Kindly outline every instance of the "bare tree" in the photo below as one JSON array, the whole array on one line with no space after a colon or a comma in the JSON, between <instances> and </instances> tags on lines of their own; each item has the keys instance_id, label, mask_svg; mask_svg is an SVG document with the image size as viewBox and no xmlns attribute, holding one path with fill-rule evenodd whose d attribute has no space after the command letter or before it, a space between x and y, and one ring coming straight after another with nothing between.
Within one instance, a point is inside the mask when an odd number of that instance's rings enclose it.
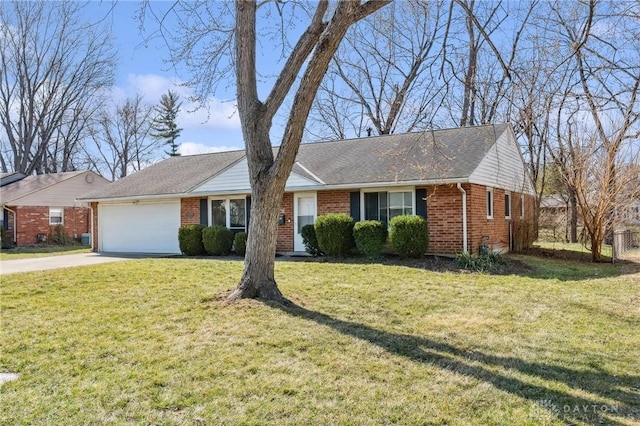
<instances>
[{"instance_id":1,"label":"bare tree","mask_svg":"<svg viewBox=\"0 0 640 426\"><path fill-rule=\"evenodd\" d=\"M96 123L91 130L91 137L93 144L85 152L87 161L95 169L114 180L124 177L131 172L139 170L149 165L154 161L154 157L162 143L150 136L153 117L153 108L145 104L141 96L132 97L117 105L111 110L106 109L100 112Z\"/></svg>"},{"instance_id":2,"label":"bare tree","mask_svg":"<svg viewBox=\"0 0 640 426\"><path fill-rule=\"evenodd\" d=\"M640 35L635 18L640 11L638 3L602 4L593 0L569 10L562 5L554 5L552 9L568 59L562 78L565 83L555 122L557 142L549 147L554 160L562 167L564 177L579 210L589 239L593 261L599 261L604 237L612 230L622 192L628 194L629 178L621 172L638 160L637 139L640 135L640 103L637 98L640 87Z\"/></svg>"},{"instance_id":3,"label":"bare tree","mask_svg":"<svg viewBox=\"0 0 640 426\"><path fill-rule=\"evenodd\" d=\"M391 0L365 1L342 0L332 4L325 0L313 4L305 3L260 2L237 0L233 11L234 19L231 26L225 16L227 4L215 4L204 2L174 4L172 11L180 15L181 29L173 40L181 47L174 49L174 60L184 61L195 73L191 82L200 95L204 96L214 90L219 81L233 71L237 92L237 104L245 143L251 189L252 207L243 273L237 288L229 295L230 299L255 298L283 301L283 297L277 286L274 273L278 215L286 182L295 161L309 112L318 89L332 58L350 26L385 6ZM259 79L267 79L274 71L267 69L261 70L256 56L257 44L264 43L272 46L276 41L281 44L284 63L280 71L276 73L270 88L264 83L259 85ZM285 118L286 122L278 153L274 153L270 135L274 118L280 112ZM276 24L305 22L299 37L291 46L282 26L274 32L272 27L275 17ZM265 12L258 21L259 6ZM287 97L287 110L283 111Z\"/></svg>"},{"instance_id":4,"label":"bare tree","mask_svg":"<svg viewBox=\"0 0 640 426\"><path fill-rule=\"evenodd\" d=\"M82 22L80 18L82 4L71 2L25 2L17 1L0 3L0 122L3 132L0 136L3 144L0 157L3 170L11 170L29 174L34 172L63 171L74 168L72 158L76 150L78 138L85 126L88 110L92 109L100 91L112 83L114 59L108 31Z\"/></svg>"},{"instance_id":5,"label":"bare tree","mask_svg":"<svg viewBox=\"0 0 640 426\"><path fill-rule=\"evenodd\" d=\"M430 3L418 0L411 0L391 4L384 14L373 15L353 26L347 34L345 41L333 59L328 74L320 88L313 110L309 131L316 138L345 138L353 135L362 137L365 130L379 134L390 134L397 131L406 132L430 126L438 109L438 98L442 97L445 87L428 73L439 64L443 33L446 22L446 9L441 1Z\"/></svg>"}]
</instances>

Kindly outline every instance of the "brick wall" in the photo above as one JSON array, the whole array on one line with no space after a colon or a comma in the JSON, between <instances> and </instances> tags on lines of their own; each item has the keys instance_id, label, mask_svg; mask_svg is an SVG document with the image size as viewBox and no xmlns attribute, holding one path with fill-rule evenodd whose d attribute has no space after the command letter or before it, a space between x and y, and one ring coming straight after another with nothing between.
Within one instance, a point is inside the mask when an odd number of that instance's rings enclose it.
<instances>
[{"instance_id":1,"label":"brick wall","mask_svg":"<svg viewBox=\"0 0 640 426\"><path fill-rule=\"evenodd\" d=\"M350 191L338 190L333 191L321 191L317 193L317 215L320 216L329 213L343 213L350 214Z\"/></svg>"},{"instance_id":2,"label":"brick wall","mask_svg":"<svg viewBox=\"0 0 640 426\"><path fill-rule=\"evenodd\" d=\"M525 213L524 218L520 218L521 193L511 191L511 219L505 218L505 190L497 188L493 189L494 206L492 219L488 219L486 205L487 187L473 184L468 192L468 199L469 207L468 211L469 229L469 251L477 253L482 242L482 237L487 236L489 246L494 250L501 250L508 251L510 247L510 235L515 238L518 227L524 224L531 224L533 220L534 202L534 196L525 195Z\"/></svg>"},{"instance_id":3,"label":"brick wall","mask_svg":"<svg viewBox=\"0 0 640 426\"><path fill-rule=\"evenodd\" d=\"M278 225L278 230L276 250L279 252L290 252L294 250L293 234L294 230L293 193L284 193L281 205L281 212L284 212L285 216L285 223L281 225Z\"/></svg>"},{"instance_id":4,"label":"brick wall","mask_svg":"<svg viewBox=\"0 0 640 426\"><path fill-rule=\"evenodd\" d=\"M181 225L196 224L200 224L200 198L181 198Z\"/></svg>"},{"instance_id":5,"label":"brick wall","mask_svg":"<svg viewBox=\"0 0 640 426\"><path fill-rule=\"evenodd\" d=\"M16 242L18 246L23 245L36 244L38 241L38 234L45 234L50 242L55 230L55 225L49 225L49 207L41 206L19 206L12 209L17 212L17 229ZM66 236L76 239L80 241L82 234L90 232L90 227L89 220L90 212L88 208L72 207L65 207L63 214L63 231Z\"/></svg>"},{"instance_id":6,"label":"brick wall","mask_svg":"<svg viewBox=\"0 0 640 426\"><path fill-rule=\"evenodd\" d=\"M90 205L91 210L92 208L93 214L93 229L94 231L92 235L92 251L98 251L98 238L99 240L98 231L98 203L96 202L91 202Z\"/></svg>"},{"instance_id":7,"label":"brick wall","mask_svg":"<svg viewBox=\"0 0 640 426\"><path fill-rule=\"evenodd\" d=\"M463 230L462 213L462 194L455 185L426 186L427 192L427 219L429 230L429 253L452 254L463 252L463 238L462 234ZM417 203L422 200L416 200Z\"/></svg>"}]
</instances>

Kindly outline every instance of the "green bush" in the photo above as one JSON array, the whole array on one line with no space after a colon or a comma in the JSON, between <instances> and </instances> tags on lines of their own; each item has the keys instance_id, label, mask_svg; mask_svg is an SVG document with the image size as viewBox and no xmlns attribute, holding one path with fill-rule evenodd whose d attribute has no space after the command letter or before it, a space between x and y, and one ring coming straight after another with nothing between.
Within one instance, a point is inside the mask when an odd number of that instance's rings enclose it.
<instances>
[{"instance_id":1,"label":"green bush","mask_svg":"<svg viewBox=\"0 0 640 426\"><path fill-rule=\"evenodd\" d=\"M489 251L489 252L477 255L473 255L467 252L456 255L456 263L460 268L478 272L488 272L496 270L498 266L506 264L506 261L502 255L498 253Z\"/></svg>"},{"instance_id":2,"label":"green bush","mask_svg":"<svg viewBox=\"0 0 640 426\"><path fill-rule=\"evenodd\" d=\"M234 238L233 232L225 227L218 225L214 225L209 227L204 228L202 232L203 238L203 245L208 254L219 256L220 255L228 255L232 249Z\"/></svg>"},{"instance_id":3,"label":"green bush","mask_svg":"<svg viewBox=\"0 0 640 426\"><path fill-rule=\"evenodd\" d=\"M203 238L202 238L204 226L199 224L191 224L189 225L184 225L179 228L178 233L179 246L182 253L188 256L195 256L202 255L206 253L203 242Z\"/></svg>"},{"instance_id":4,"label":"green bush","mask_svg":"<svg viewBox=\"0 0 640 426\"><path fill-rule=\"evenodd\" d=\"M392 245L402 256L415 258L419 258L428 250L429 238L427 223L425 219L419 216L400 215L393 218L390 223L390 240Z\"/></svg>"},{"instance_id":5,"label":"green bush","mask_svg":"<svg viewBox=\"0 0 640 426\"><path fill-rule=\"evenodd\" d=\"M50 229L49 241L55 245L65 246L76 245L78 242L71 237L64 233L64 226L61 224L59 224Z\"/></svg>"},{"instance_id":6,"label":"green bush","mask_svg":"<svg viewBox=\"0 0 640 426\"><path fill-rule=\"evenodd\" d=\"M245 232L239 232L235 234L233 246L236 254L239 256L244 256L246 252L247 236L249 235Z\"/></svg>"},{"instance_id":7,"label":"green bush","mask_svg":"<svg viewBox=\"0 0 640 426\"><path fill-rule=\"evenodd\" d=\"M305 247L305 251L313 256L319 256L323 254L319 247L316 235L315 228L313 224L309 224L302 227L300 233Z\"/></svg>"},{"instance_id":8,"label":"green bush","mask_svg":"<svg viewBox=\"0 0 640 426\"><path fill-rule=\"evenodd\" d=\"M314 226L319 248L324 253L330 256L340 257L348 253L355 245L353 234L354 220L349 215L342 213L337 214L333 213L317 217Z\"/></svg>"},{"instance_id":9,"label":"green bush","mask_svg":"<svg viewBox=\"0 0 640 426\"><path fill-rule=\"evenodd\" d=\"M356 246L359 252L370 257L379 256L383 250L387 237L387 231L386 227L382 222L375 220L368 220L355 223L353 231Z\"/></svg>"}]
</instances>

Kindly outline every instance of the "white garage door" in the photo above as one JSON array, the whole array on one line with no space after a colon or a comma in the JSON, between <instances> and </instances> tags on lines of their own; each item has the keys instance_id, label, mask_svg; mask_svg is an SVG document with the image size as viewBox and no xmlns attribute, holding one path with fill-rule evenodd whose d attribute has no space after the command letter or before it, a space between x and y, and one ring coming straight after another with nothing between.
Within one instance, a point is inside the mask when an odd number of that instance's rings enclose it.
<instances>
[{"instance_id":1,"label":"white garage door","mask_svg":"<svg viewBox=\"0 0 640 426\"><path fill-rule=\"evenodd\" d=\"M98 214L100 251L105 252L140 253L180 253L178 241L178 229L180 225L180 204L178 200L167 202L144 202L121 204L100 204Z\"/></svg>"}]
</instances>

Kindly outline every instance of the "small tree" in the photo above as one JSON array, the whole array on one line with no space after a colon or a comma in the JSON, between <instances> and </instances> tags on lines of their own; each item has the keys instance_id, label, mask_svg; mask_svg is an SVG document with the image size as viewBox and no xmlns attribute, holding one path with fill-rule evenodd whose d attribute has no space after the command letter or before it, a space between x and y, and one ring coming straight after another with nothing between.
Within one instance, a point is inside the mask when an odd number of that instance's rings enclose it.
<instances>
[{"instance_id":1,"label":"small tree","mask_svg":"<svg viewBox=\"0 0 640 426\"><path fill-rule=\"evenodd\" d=\"M177 127L176 119L182 104L179 100L179 95L169 90L167 94L161 95L160 104L155 107L155 111L158 115L154 118L152 125L153 132L150 135L155 139L161 141L170 146L170 152L166 153L171 156L179 156L176 140L183 129Z\"/></svg>"}]
</instances>

